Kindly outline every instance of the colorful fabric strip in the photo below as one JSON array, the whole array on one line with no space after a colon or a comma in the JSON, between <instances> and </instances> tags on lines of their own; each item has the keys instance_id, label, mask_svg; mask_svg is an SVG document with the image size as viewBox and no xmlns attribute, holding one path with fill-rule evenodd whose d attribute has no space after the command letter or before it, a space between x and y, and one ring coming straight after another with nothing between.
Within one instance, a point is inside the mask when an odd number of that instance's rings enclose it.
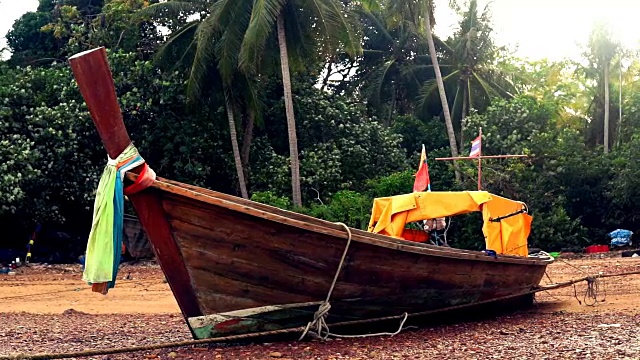
<instances>
[{"instance_id":1,"label":"colorful fabric strip","mask_svg":"<svg viewBox=\"0 0 640 360\"><path fill-rule=\"evenodd\" d=\"M109 288L114 288L121 256L124 207L124 177L125 173L145 163L135 147L131 144L115 159L109 158L98 187L95 200L92 227L87 246L85 267L82 279L92 285L94 290L106 294ZM155 179L155 173L149 169L144 173L147 173L145 185L150 185ZM137 191L141 190L145 187L138 186Z\"/></svg>"}]
</instances>

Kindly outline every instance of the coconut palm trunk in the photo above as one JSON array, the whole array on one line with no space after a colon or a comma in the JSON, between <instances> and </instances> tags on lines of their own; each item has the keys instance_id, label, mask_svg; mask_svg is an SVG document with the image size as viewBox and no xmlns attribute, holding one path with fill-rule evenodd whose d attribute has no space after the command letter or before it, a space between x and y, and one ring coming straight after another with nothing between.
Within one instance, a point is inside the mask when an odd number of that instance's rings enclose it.
<instances>
[{"instance_id":1,"label":"coconut palm trunk","mask_svg":"<svg viewBox=\"0 0 640 360\"><path fill-rule=\"evenodd\" d=\"M604 152L607 153L609 152L609 113L610 109L609 96L610 96L609 91L609 65L610 67L609 61L606 61L604 65Z\"/></svg>"},{"instance_id":2,"label":"coconut palm trunk","mask_svg":"<svg viewBox=\"0 0 640 360\"><path fill-rule=\"evenodd\" d=\"M241 154L242 165L245 171L245 179L249 166L249 162L251 149L251 145L253 140L253 134L255 122L255 110L251 109L248 109L247 121L244 128L244 132L242 145Z\"/></svg>"},{"instance_id":3,"label":"coconut palm trunk","mask_svg":"<svg viewBox=\"0 0 640 360\"><path fill-rule=\"evenodd\" d=\"M277 19L277 34L280 53L280 57L284 95L285 106L288 131L290 154L290 162L292 178L292 189L293 205L298 207L302 205L301 195L300 178L298 153L297 142L296 127L293 106L290 75L289 72L289 65L284 23L284 19L281 13Z\"/></svg>"},{"instance_id":4,"label":"coconut palm trunk","mask_svg":"<svg viewBox=\"0 0 640 360\"><path fill-rule=\"evenodd\" d=\"M238 143L237 136L234 112L233 107L230 101L228 94L225 94L225 103L229 124L229 128L230 134L235 165L236 168L241 195L243 198L248 199L248 194L244 174Z\"/></svg>"},{"instance_id":5,"label":"coconut palm trunk","mask_svg":"<svg viewBox=\"0 0 640 360\"><path fill-rule=\"evenodd\" d=\"M469 103L468 98L469 100L469 94L468 79L463 84L463 98L462 111L460 123L460 149L462 149L464 145L465 120L468 112Z\"/></svg>"},{"instance_id":6,"label":"coconut palm trunk","mask_svg":"<svg viewBox=\"0 0 640 360\"><path fill-rule=\"evenodd\" d=\"M429 52L432 62L443 111L446 126L449 139L450 148L452 157L457 157L458 155L457 143L449 109L445 89L437 58L431 25L430 13L427 13L425 17L426 26L426 30ZM454 160L455 172L455 177L458 182L462 179Z\"/></svg>"}]
</instances>

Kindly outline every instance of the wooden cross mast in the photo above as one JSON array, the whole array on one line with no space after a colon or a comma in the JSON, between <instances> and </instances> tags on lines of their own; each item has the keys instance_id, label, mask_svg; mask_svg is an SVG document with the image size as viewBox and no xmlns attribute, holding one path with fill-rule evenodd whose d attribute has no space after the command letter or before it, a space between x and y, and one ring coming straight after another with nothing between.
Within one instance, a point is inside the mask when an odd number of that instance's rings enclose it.
<instances>
[{"instance_id":1,"label":"wooden cross mast","mask_svg":"<svg viewBox=\"0 0 640 360\"><path fill-rule=\"evenodd\" d=\"M454 160L452 161L461 160L478 160L478 190L481 190L481 180L482 168L481 164L483 159L509 158L519 158L528 157L528 155L495 155L485 156L481 155L481 151L482 147L481 145L482 133L482 128L480 128L479 133L480 145L478 155L472 156L453 157L435 158L435 160Z\"/></svg>"}]
</instances>

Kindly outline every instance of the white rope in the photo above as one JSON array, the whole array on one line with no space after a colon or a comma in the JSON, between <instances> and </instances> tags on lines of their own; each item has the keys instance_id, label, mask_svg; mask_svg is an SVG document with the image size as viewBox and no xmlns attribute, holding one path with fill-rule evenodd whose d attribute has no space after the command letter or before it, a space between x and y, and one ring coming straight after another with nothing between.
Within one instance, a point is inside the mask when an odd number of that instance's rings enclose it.
<instances>
[{"instance_id":1,"label":"white rope","mask_svg":"<svg viewBox=\"0 0 640 360\"><path fill-rule=\"evenodd\" d=\"M408 313L404 312L404 317L397 331L390 333L387 332L371 334L353 335L342 335L331 333L327 324L326 321L331 305L329 301L344 263L352 238L352 234L348 226L340 221L335 224L341 225L346 231L348 235L347 243L344 250L338 267L333 279L333 281L324 302L320 304L319 309L314 314L313 320L308 323L299 339L302 340L308 333L323 340L327 340L329 336L346 338L349 337L364 337L386 335L394 336L403 330L403 327L408 317ZM315 328L315 331L310 329Z\"/></svg>"}]
</instances>

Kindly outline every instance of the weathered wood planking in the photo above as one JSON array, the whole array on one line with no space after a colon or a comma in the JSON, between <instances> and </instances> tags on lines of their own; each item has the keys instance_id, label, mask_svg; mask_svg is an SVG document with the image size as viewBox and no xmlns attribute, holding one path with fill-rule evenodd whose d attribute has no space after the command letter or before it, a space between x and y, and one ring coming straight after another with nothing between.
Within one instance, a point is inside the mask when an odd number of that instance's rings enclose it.
<instances>
[{"instance_id":1,"label":"weathered wood planking","mask_svg":"<svg viewBox=\"0 0 640 360\"><path fill-rule=\"evenodd\" d=\"M323 300L326 295L346 242L346 238L325 235L281 223L274 224L269 220L165 192L163 203L193 282L197 292L200 306L207 315L253 307ZM489 299L510 294L526 292L539 283L545 268L534 263L525 266L509 263L451 259L447 257L399 251L360 242L354 239L332 297L332 313L365 315L375 313L386 315L408 310L415 311Z\"/></svg>"},{"instance_id":2,"label":"weathered wood planking","mask_svg":"<svg viewBox=\"0 0 640 360\"><path fill-rule=\"evenodd\" d=\"M152 246L142 226L137 217L129 216L125 214L123 225L123 242L125 245L128 253L133 257L139 259L145 258L150 259L155 257Z\"/></svg>"}]
</instances>

